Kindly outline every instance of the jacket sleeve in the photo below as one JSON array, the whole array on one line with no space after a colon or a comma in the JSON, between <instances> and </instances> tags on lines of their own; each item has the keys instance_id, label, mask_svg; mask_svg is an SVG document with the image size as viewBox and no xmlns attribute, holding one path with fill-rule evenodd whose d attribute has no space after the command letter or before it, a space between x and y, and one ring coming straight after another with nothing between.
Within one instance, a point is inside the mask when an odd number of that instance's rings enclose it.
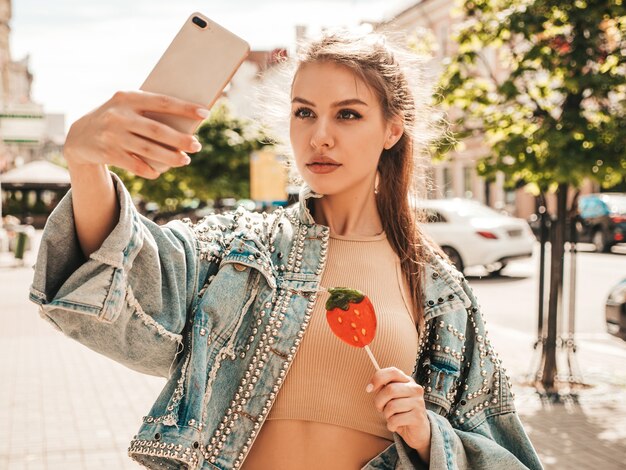
<instances>
[{"instance_id":1,"label":"jacket sleeve","mask_svg":"<svg viewBox=\"0 0 626 470\"><path fill-rule=\"evenodd\" d=\"M74 224L71 189L49 218L43 233L29 298L40 306L40 314L62 332L90 348L140 372L167 377L182 347L182 333L186 325L187 315L197 298L198 286L214 267L220 253L221 241L218 237L210 244L204 244L200 247L192 225L176 220L162 227L140 215L134 207L130 196L117 176L112 174L120 206L119 222L98 250L85 259L78 242ZM200 263L204 258L210 263Z\"/></svg>"},{"instance_id":2,"label":"jacket sleeve","mask_svg":"<svg viewBox=\"0 0 626 470\"><path fill-rule=\"evenodd\" d=\"M541 470L542 465L516 413L509 380L503 367L487 336L484 322L475 297L465 279L457 273L458 277L455 281L461 296L465 296L466 310L456 308L427 321L425 348L416 368L418 383L425 384L425 399L431 430L431 445L430 462L427 466L419 457L416 451L407 445L399 435L393 434L398 454L398 469L463 470L494 469L520 470L524 469ZM441 276L452 276L449 271Z\"/></svg>"},{"instance_id":3,"label":"jacket sleeve","mask_svg":"<svg viewBox=\"0 0 626 470\"><path fill-rule=\"evenodd\" d=\"M422 464L416 468L445 469L495 469L506 468L511 470L538 469L542 467L522 426L515 411L489 416L480 424L471 430L465 431L454 428L446 418L432 411L428 411L428 415L431 426L431 444L430 467Z\"/></svg>"}]
</instances>

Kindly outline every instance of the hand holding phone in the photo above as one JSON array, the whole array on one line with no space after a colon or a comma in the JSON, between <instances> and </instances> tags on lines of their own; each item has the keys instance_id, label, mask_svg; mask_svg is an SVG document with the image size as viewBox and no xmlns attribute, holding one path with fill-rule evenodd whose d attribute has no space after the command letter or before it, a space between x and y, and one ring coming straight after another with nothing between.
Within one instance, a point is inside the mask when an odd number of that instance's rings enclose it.
<instances>
[{"instance_id":1,"label":"hand holding phone","mask_svg":"<svg viewBox=\"0 0 626 470\"><path fill-rule=\"evenodd\" d=\"M165 95L136 91L127 92L119 91L114 94L112 98L73 123L67 136L63 152L68 164L75 166L111 165L126 169L134 174L151 179L158 177L160 173L147 164L143 159L149 157L162 168L180 167L190 162L185 152L197 152L201 145L193 135L176 130L169 126L146 117L145 114L170 115L181 119L198 120L208 115L208 110L202 106Z\"/></svg>"},{"instance_id":2,"label":"hand holding phone","mask_svg":"<svg viewBox=\"0 0 626 470\"><path fill-rule=\"evenodd\" d=\"M192 153L199 151L200 145L193 135L197 127L208 115L208 109L215 101L249 51L247 43L198 13L194 13L189 18L141 87L143 91L116 92L111 99L74 122L70 128L64 147L64 154L69 164L85 166L98 165L111 165L123 168L139 176L154 179L169 168L183 166L190 161L185 152Z\"/></svg>"},{"instance_id":3,"label":"hand holding phone","mask_svg":"<svg viewBox=\"0 0 626 470\"><path fill-rule=\"evenodd\" d=\"M191 14L143 84L139 89L174 97L210 108L218 98L236 71L248 55L250 50L248 43L200 13ZM181 132L193 135L203 118L191 118L168 114L149 112L144 115L149 118L165 124ZM149 158L143 157L146 162L157 171L166 170L160 163Z\"/></svg>"}]
</instances>

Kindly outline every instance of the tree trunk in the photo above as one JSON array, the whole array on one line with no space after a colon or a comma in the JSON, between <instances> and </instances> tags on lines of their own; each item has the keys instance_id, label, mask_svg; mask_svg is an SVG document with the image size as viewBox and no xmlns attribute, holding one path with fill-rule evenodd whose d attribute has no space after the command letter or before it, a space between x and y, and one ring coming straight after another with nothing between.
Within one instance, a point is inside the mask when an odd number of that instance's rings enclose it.
<instances>
[{"instance_id":1,"label":"tree trunk","mask_svg":"<svg viewBox=\"0 0 626 470\"><path fill-rule=\"evenodd\" d=\"M564 246L566 238L566 231L568 183L560 183L556 192L557 200L557 206L556 219L552 224L550 275L550 285L548 307L547 335L542 354L543 363L542 386L546 394L553 397L558 395L558 390L555 384L555 379L558 371L556 358L557 340L558 331L557 330L559 310L559 300L562 294L563 286Z\"/></svg>"}]
</instances>

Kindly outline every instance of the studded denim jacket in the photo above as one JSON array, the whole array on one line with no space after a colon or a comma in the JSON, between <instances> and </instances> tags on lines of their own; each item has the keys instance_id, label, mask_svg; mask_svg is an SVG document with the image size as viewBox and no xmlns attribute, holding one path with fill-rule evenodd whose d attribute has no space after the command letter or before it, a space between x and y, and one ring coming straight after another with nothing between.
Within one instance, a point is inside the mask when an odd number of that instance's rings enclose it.
<instances>
[{"instance_id":1,"label":"studded denim jacket","mask_svg":"<svg viewBox=\"0 0 626 470\"><path fill-rule=\"evenodd\" d=\"M51 215L44 231L29 297L40 306L41 316L67 335L93 349L135 370L169 379L130 445L129 456L147 468L230 469L240 468L262 426L291 365L307 327L326 260L329 228L314 223L305 201L317 196L304 186L298 207L264 215L242 211L208 217L196 225L179 220L160 227L139 215L118 177L113 176L121 208L119 222L102 246L87 259L82 255L75 233L70 191ZM424 388L431 429L431 461L427 467L397 433L389 447L369 461L362 469L541 469L538 458L517 417L505 372L485 333L484 322L476 300L464 278L434 253L425 268L425 323L413 376Z\"/></svg>"}]
</instances>

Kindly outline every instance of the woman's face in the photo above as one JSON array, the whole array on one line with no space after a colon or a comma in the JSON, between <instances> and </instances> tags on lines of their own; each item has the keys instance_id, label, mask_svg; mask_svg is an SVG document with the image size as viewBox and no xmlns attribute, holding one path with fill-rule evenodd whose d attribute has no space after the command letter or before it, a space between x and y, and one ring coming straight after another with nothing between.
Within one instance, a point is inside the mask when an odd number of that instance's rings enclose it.
<instances>
[{"instance_id":1,"label":"woman's face","mask_svg":"<svg viewBox=\"0 0 626 470\"><path fill-rule=\"evenodd\" d=\"M369 188L373 187L378 162L384 147L390 148L399 138L397 126L385 121L379 100L370 87L348 68L331 62L322 62L301 65L293 81L290 126L290 137L298 170L307 184L318 194L332 195L361 186Z\"/></svg>"}]
</instances>

